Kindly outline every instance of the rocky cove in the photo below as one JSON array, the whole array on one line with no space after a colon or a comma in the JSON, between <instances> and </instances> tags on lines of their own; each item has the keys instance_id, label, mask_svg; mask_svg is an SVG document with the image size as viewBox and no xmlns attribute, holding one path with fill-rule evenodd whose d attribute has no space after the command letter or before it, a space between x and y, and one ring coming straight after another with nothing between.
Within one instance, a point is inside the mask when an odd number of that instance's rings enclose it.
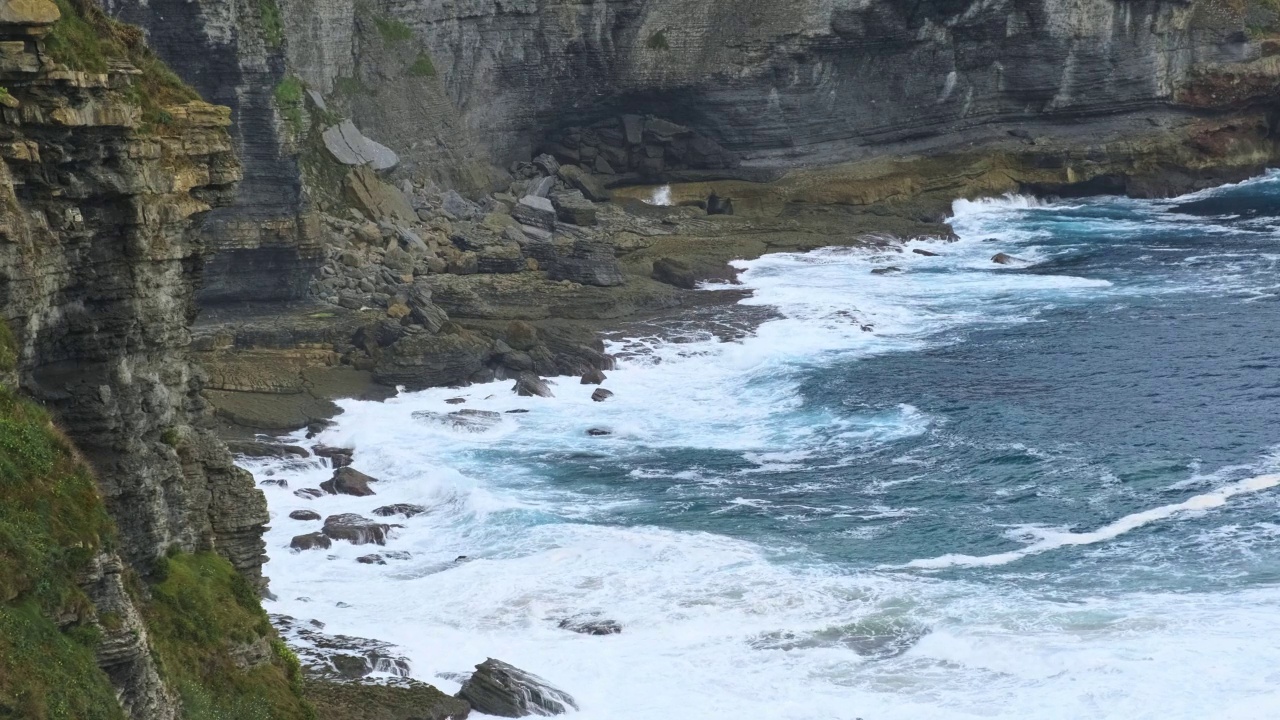
<instances>
[{"instance_id":1,"label":"rocky cove","mask_svg":"<svg viewBox=\"0 0 1280 720\"><path fill-rule=\"evenodd\" d=\"M952 201L1000 194L1168 196L1250 177L1275 164L1280 12L1269 2L1219 0L793 3L617 0L584 3L390 0L5 1L0 7L1 281L6 456L58 459L5 466L5 511L0 572L0 717L410 717L404 708L439 704L435 717L462 717L471 706L417 683L367 683L393 651L357 638L334 641L290 618L267 624L256 595L271 591L262 572L267 505L253 478L231 456L289 452L262 438L325 425L340 398L384 398L396 391L506 380L534 396L547 389L541 377L606 375L613 365L599 334L640 318L696 313L708 303L698 284L734 281L733 260L840 245L893 246L914 238L949 238ZM90 472L109 522L20 543L44 506L38 479L77 475ZM393 523L336 515L300 544L366 541ZM59 548L56 578L34 578L30 546ZM499 662L489 673L500 686L526 673ZM76 682L30 671L63 662ZM368 481L342 476L331 490L356 491ZM444 421L485 423L473 413ZM669 204L651 202L665 185Z\"/></svg>"}]
</instances>

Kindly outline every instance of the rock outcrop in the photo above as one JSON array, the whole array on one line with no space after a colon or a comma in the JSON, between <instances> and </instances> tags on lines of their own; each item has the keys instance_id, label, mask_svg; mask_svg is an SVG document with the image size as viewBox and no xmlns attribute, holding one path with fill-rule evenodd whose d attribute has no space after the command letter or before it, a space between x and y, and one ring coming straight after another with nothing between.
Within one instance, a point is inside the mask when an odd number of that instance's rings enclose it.
<instances>
[{"instance_id":1,"label":"rock outcrop","mask_svg":"<svg viewBox=\"0 0 1280 720\"><path fill-rule=\"evenodd\" d=\"M521 717L533 715L546 716L563 714L572 709L577 710L577 704L570 695L554 687L538 676L528 673L502 661L491 658L476 666L476 670L459 691L458 697L467 701L476 712L499 717Z\"/></svg>"}]
</instances>

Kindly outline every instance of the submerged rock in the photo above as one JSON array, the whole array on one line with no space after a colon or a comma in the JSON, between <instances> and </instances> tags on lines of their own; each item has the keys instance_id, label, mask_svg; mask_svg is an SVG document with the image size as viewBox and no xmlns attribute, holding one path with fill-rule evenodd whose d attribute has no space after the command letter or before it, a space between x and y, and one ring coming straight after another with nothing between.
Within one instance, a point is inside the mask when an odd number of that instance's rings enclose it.
<instances>
[{"instance_id":1,"label":"submerged rock","mask_svg":"<svg viewBox=\"0 0 1280 720\"><path fill-rule=\"evenodd\" d=\"M303 521L317 521L321 519L320 513L310 510L295 510L288 515L291 519Z\"/></svg>"},{"instance_id":2,"label":"submerged rock","mask_svg":"<svg viewBox=\"0 0 1280 720\"><path fill-rule=\"evenodd\" d=\"M591 428L586 431L587 435L596 437L601 436L607 436L612 434L612 432L608 430L600 428Z\"/></svg>"},{"instance_id":3,"label":"submerged rock","mask_svg":"<svg viewBox=\"0 0 1280 720\"><path fill-rule=\"evenodd\" d=\"M368 485L372 482L377 482L376 478L371 477L349 467L343 467L337 469L331 479L321 484L321 489L330 494L342 494L356 496L368 496L376 494Z\"/></svg>"},{"instance_id":4,"label":"submerged rock","mask_svg":"<svg viewBox=\"0 0 1280 720\"><path fill-rule=\"evenodd\" d=\"M580 615L559 620L558 628L586 635L605 635L618 634L622 632L622 626L616 621L600 618L593 615Z\"/></svg>"},{"instance_id":5,"label":"submerged rock","mask_svg":"<svg viewBox=\"0 0 1280 720\"><path fill-rule=\"evenodd\" d=\"M472 409L465 409L448 413L441 413L422 411L413 413L412 417L416 420L442 425L451 430L475 433L481 433L490 430L501 422L501 414L497 412Z\"/></svg>"},{"instance_id":6,"label":"submerged rock","mask_svg":"<svg viewBox=\"0 0 1280 720\"><path fill-rule=\"evenodd\" d=\"M894 266L887 266L889 267L876 268L870 271L872 274L879 275L892 274L902 272L901 268Z\"/></svg>"},{"instance_id":7,"label":"submerged rock","mask_svg":"<svg viewBox=\"0 0 1280 720\"><path fill-rule=\"evenodd\" d=\"M365 544L372 544L385 545L388 534L391 526L373 521L353 513L344 513L327 517L321 532L328 538L335 540L344 540L356 545Z\"/></svg>"},{"instance_id":8,"label":"submerged rock","mask_svg":"<svg viewBox=\"0 0 1280 720\"><path fill-rule=\"evenodd\" d=\"M371 554L356 558L358 563L363 564L385 565L386 563L385 559L380 554Z\"/></svg>"},{"instance_id":9,"label":"submerged rock","mask_svg":"<svg viewBox=\"0 0 1280 720\"><path fill-rule=\"evenodd\" d=\"M939 256L939 253L917 248L913 248L912 252L919 255L929 257L934 257Z\"/></svg>"},{"instance_id":10,"label":"submerged rock","mask_svg":"<svg viewBox=\"0 0 1280 720\"><path fill-rule=\"evenodd\" d=\"M418 505L404 503L400 503L380 507L372 511L374 515L382 517L389 517L399 515L407 518L427 512L425 507Z\"/></svg>"},{"instance_id":11,"label":"submerged rock","mask_svg":"<svg viewBox=\"0 0 1280 720\"><path fill-rule=\"evenodd\" d=\"M1019 264L1029 262L1024 259L1009 255L1005 253L998 253L991 258L992 263L1006 265Z\"/></svg>"},{"instance_id":12,"label":"submerged rock","mask_svg":"<svg viewBox=\"0 0 1280 720\"><path fill-rule=\"evenodd\" d=\"M552 686L542 678L495 659L491 658L476 666L476 670L463 685L456 697L466 700L478 713L509 718L536 715L546 716L564 714L570 709L579 709L570 695Z\"/></svg>"},{"instance_id":13,"label":"submerged rock","mask_svg":"<svg viewBox=\"0 0 1280 720\"><path fill-rule=\"evenodd\" d=\"M596 402L602 402L615 395L612 391L602 388L598 388L592 393L591 399Z\"/></svg>"},{"instance_id":14,"label":"submerged rock","mask_svg":"<svg viewBox=\"0 0 1280 720\"><path fill-rule=\"evenodd\" d=\"M829 647L841 647L849 649L864 657L877 660L892 658L905 653L931 631L927 626L905 619L892 618L888 619L871 619L851 624L804 632L782 631L766 633L754 639L751 643L753 648L785 651Z\"/></svg>"},{"instance_id":15,"label":"submerged rock","mask_svg":"<svg viewBox=\"0 0 1280 720\"><path fill-rule=\"evenodd\" d=\"M303 489L295 490L293 494L298 497L304 499L312 499L321 497L325 494L322 490L315 488L305 488Z\"/></svg>"}]
</instances>

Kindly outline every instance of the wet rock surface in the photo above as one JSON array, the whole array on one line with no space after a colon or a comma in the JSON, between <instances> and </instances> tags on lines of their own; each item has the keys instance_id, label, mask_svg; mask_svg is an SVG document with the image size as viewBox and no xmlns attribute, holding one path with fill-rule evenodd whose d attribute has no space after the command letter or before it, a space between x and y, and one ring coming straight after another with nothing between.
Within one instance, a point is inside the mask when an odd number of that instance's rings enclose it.
<instances>
[{"instance_id":1,"label":"wet rock surface","mask_svg":"<svg viewBox=\"0 0 1280 720\"><path fill-rule=\"evenodd\" d=\"M499 717L514 717L559 715L577 709L576 701L569 694L552 686L542 678L500 661L491 658L476 666L476 670L464 684L457 697L466 700L475 711Z\"/></svg>"},{"instance_id":2,"label":"wet rock surface","mask_svg":"<svg viewBox=\"0 0 1280 720\"><path fill-rule=\"evenodd\" d=\"M355 545L368 544L385 545L389 533L392 526L384 523L379 523L353 513L343 513L325 518L323 527L321 531L326 538L345 541Z\"/></svg>"},{"instance_id":3,"label":"wet rock surface","mask_svg":"<svg viewBox=\"0 0 1280 720\"><path fill-rule=\"evenodd\" d=\"M370 486L371 483L377 482L376 478L367 475L349 467L339 467L334 473L331 479L322 483L320 487L325 492L331 494L339 494L357 496L367 496L376 494Z\"/></svg>"}]
</instances>

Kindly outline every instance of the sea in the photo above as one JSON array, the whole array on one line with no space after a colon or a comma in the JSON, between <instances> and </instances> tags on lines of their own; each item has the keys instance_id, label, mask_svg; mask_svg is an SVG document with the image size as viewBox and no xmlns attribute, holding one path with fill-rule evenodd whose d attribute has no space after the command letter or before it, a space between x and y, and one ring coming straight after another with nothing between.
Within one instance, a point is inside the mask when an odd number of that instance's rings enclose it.
<instances>
[{"instance_id":1,"label":"sea","mask_svg":"<svg viewBox=\"0 0 1280 720\"><path fill-rule=\"evenodd\" d=\"M701 315L638 323L609 336L618 363L602 386L614 394L602 403L575 377L552 378L553 398L517 397L510 381L401 394L383 402L345 401L334 425L311 440L296 434L289 443L353 447L355 468L379 479L374 497L296 497L331 476L328 460L241 460L260 479L288 483L265 488L273 518L267 539L273 612L322 622L328 632L390 641L409 662L411 676L452 693L474 665L492 656L530 671L574 696L579 720L1263 719L1280 717L1280 173L1169 200L997 198L954 203L955 241L914 241L900 247L834 248L741 261L740 294ZM290 540L321 525L287 517L293 510L362 514L392 503L420 504L426 512L396 522L385 547L336 542L330 550L290 552ZM621 633L591 636L562 628L564 622L613 621ZM355 561L373 552L384 555L382 565Z\"/></svg>"}]
</instances>

